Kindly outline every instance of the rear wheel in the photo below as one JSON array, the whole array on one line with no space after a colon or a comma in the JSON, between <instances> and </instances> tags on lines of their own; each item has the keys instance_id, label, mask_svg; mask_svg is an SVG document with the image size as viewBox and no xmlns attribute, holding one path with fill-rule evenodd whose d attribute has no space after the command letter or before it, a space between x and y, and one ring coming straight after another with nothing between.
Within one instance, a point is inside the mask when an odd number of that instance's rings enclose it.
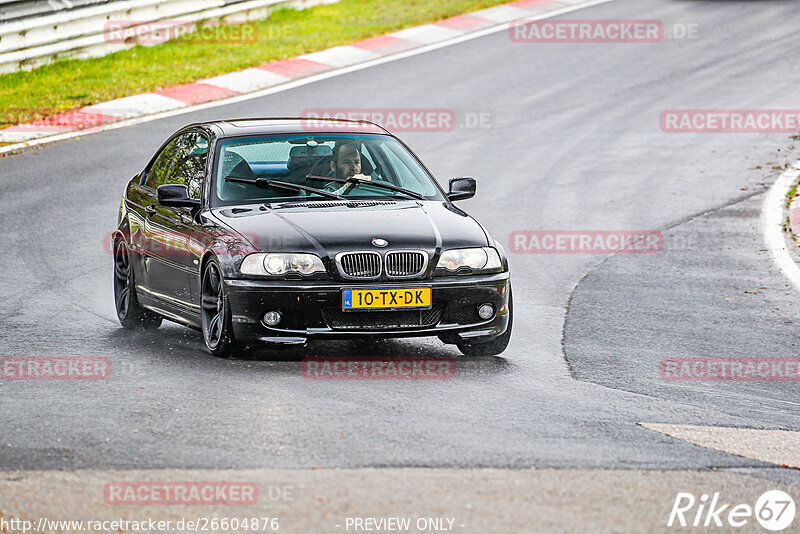
<instances>
[{"instance_id":1,"label":"rear wheel","mask_svg":"<svg viewBox=\"0 0 800 534\"><path fill-rule=\"evenodd\" d=\"M508 308L509 318L506 331L501 335L487 342L482 343L468 342L461 342L457 343L458 349L466 356L495 356L504 352L510 340L512 330L513 318L513 296L509 286L509 295Z\"/></svg>"},{"instance_id":2,"label":"rear wheel","mask_svg":"<svg viewBox=\"0 0 800 534\"><path fill-rule=\"evenodd\" d=\"M159 327L162 321L162 317L143 307L138 301L135 289L134 272L130 259L130 255L125 239L120 239L115 242L114 251L114 289L115 305L118 318L123 327L130 329L145 328L155 329Z\"/></svg>"},{"instance_id":3,"label":"rear wheel","mask_svg":"<svg viewBox=\"0 0 800 534\"><path fill-rule=\"evenodd\" d=\"M231 325L231 315L230 306L225 294L223 280L220 267L216 260L212 259L207 263L203 272L201 288L201 314L203 335L207 348L213 355L223 357L231 357L235 351L236 347Z\"/></svg>"}]
</instances>

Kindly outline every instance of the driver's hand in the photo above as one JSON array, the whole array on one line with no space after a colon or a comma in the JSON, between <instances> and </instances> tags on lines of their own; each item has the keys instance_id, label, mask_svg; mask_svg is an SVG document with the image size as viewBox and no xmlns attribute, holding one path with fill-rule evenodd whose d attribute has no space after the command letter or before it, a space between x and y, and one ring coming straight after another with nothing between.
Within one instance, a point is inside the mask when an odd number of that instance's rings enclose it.
<instances>
[{"instance_id":1,"label":"driver's hand","mask_svg":"<svg viewBox=\"0 0 800 534\"><path fill-rule=\"evenodd\" d=\"M371 176L369 175L360 174L356 174L351 177L354 178L367 181L371 181Z\"/></svg>"}]
</instances>

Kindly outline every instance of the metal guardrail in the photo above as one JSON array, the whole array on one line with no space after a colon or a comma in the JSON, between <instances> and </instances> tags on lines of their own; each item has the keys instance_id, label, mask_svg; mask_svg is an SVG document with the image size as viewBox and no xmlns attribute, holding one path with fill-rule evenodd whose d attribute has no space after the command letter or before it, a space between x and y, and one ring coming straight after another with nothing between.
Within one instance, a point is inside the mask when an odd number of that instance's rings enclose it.
<instances>
[{"instance_id":1,"label":"metal guardrail","mask_svg":"<svg viewBox=\"0 0 800 534\"><path fill-rule=\"evenodd\" d=\"M133 46L142 40L147 41L148 34L161 32L171 24L184 25L200 22L241 22L266 18L271 10L281 7L301 9L324 3L334 3L339 0L122 0L114 1L92 0L68 0L73 7L42 15L19 17L9 22L0 21L0 74L30 69L60 59L97 57ZM48 2L24 0L0 0L0 9L23 8L32 4L45 4L51 7ZM110 39L108 30L110 22L125 35L135 35L139 41ZM78 7L79 2L95 4L88 7ZM66 2L67 0L52 0L53 4ZM152 24L159 21L164 24Z\"/></svg>"},{"instance_id":2,"label":"metal guardrail","mask_svg":"<svg viewBox=\"0 0 800 534\"><path fill-rule=\"evenodd\" d=\"M83 8L99 4L109 3L114 0L51 0L47 1L37 0L0 0L0 24L8 22L53 14L59 12Z\"/></svg>"}]
</instances>

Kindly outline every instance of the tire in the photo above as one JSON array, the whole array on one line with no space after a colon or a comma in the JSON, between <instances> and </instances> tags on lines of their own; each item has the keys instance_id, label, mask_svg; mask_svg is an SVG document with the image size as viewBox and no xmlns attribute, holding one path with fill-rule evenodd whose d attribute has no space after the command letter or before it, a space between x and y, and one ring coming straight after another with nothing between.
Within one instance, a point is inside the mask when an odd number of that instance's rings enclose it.
<instances>
[{"instance_id":1,"label":"tire","mask_svg":"<svg viewBox=\"0 0 800 534\"><path fill-rule=\"evenodd\" d=\"M201 282L201 319L203 336L208 351L213 355L227 358L233 356L239 347L234 338L231 323L231 310L225 291L221 268L216 259L211 259L204 267Z\"/></svg>"},{"instance_id":2,"label":"tire","mask_svg":"<svg viewBox=\"0 0 800 534\"><path fill-rule=\"evenodd\" d=\"M510 340L512 331L513 319L513 295L509 286L509 300L508 304L509 316L509 321L505 332L499 336L487 342L481 343L459 342L457 345L458 349L466 356L484 357L489 356L496 356L504 352Z\"/></svg>"},{"instance_id":3,"label":"tire","mask_svg":"<svg viewBox=\"0 0 800 534\"><path fill-rule=\"evenodd\" d=\"M114 294L117 316L122 326L127 329L156 329L161 325L162 317L144 308L138 301L135 288L134 270L131 265L128 247L125 239L118 239L114 245Z\"/></svg>"}]
</instances>

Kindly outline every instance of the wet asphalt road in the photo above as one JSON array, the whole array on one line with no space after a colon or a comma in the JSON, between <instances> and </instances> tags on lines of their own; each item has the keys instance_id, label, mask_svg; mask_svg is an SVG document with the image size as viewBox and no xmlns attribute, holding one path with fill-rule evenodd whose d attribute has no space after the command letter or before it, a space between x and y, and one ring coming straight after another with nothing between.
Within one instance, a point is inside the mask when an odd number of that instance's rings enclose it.
<instances>
[{"instance_id":1,"label":"wet asphalt road","mask_svg":"<svg viewBox=\"0 0 800 534\"><path fill-rule=\"evenodd\" d=\"M669 356L796 356L800 304L764 251L758 219L764 189L778 176L773 167L797 159L796 141L785 134L665 134L659 128L659 112L673 108L797 108L800 3L776 1L746 2L650 0L620 0L574 13L565 18L662 19L669 35L674 24L697 24L697 38L652 44L550 45L512 43L504 32L260 98L61 142L0 159L0 343L6 356L108 356L114 366L110 380L85 382L0 382L0 469L327 467L505 467L701 469L755 467L770 473L767 464L690 445L636 426L643 421L800 430L799 383L695 384L665 382L659 378L658 361ZM491 118L487 127L458 127L453 132L400 133L442 183L456 175L474 175L479 179L478 196L461 204L504 243L514 230L664 230L665 250L661 254L633 256L511 254L516 311L513 341L501 358L469 359L436 340L400 340L364 346L345 342L314 343L303 352L260 352L254 359L226 361L205 354L200 334L169 323L154 333L123 332L113 312L111 257L102 240L113 229L122 188L170 133L188 122L229 117L299 115L305 108L450 108L461 118L477 114ZM437 355L457 358L456 377L447 381L306 381L295 358L303 355Z\"/></svg>"}]
</instances>

